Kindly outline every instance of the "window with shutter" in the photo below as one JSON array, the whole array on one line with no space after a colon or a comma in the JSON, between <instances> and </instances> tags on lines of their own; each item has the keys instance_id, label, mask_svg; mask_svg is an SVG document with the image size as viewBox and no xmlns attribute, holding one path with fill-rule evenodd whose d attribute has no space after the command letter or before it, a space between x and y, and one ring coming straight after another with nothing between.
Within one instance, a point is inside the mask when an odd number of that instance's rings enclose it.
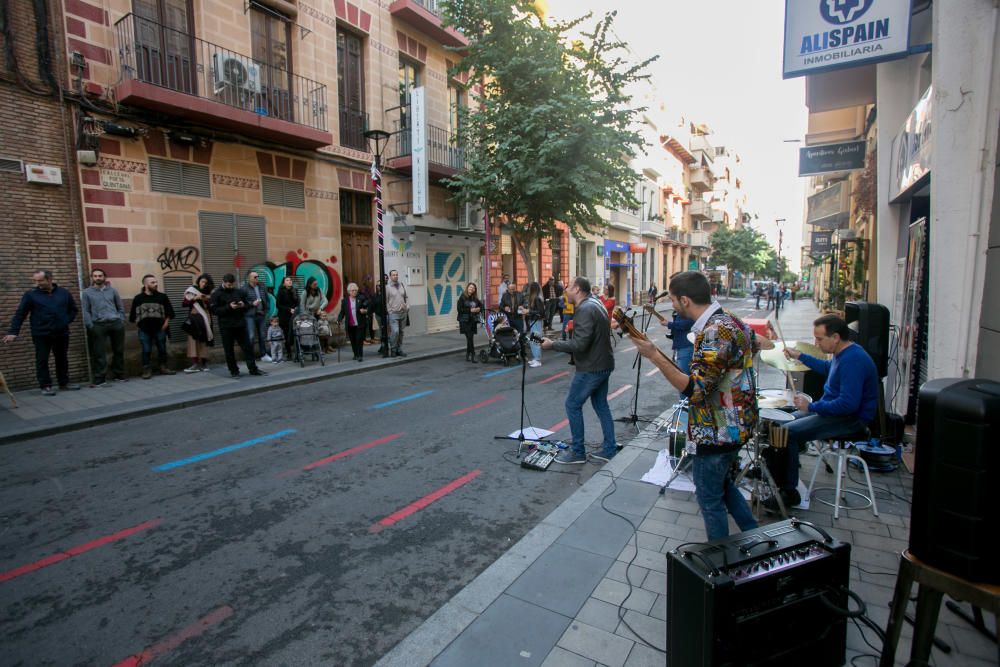
<instances>
[{"instance_id":1,"label":"window with shutter","mask_svg":"<svg viewBox=\"0 0 1000 667\"><path fill-rule=\"evenodd\" d=\"M337 35L338 101L341 145L360 150L366 150L366 141L364 137L366 122L364 110L364 87L363 54L361 38L350 32L338 28Z\"/></svg>"},{"instance_id":2,"label":"window with shutter","mask_svg":"<svg viewBox=\"0 0 1000 667\"><path fill-rule=\"evenodd\" d=\"M241 283L250 267L267 262L266 221L264 217L215 212L199 211L201 246L201 254L203 270L211 275L217 285L221 283L221 277L227 273L233 273Z\"/></svg>"},{"instance_id":3,"label":"window with shutter","mask_svg":"<svg viewBox=\"0 0 1000 667\"><path fill-rule=\"evenodd\" d=\"M181 327L188 314L187 309L182 307L184 291L194 282L196 275L163 275L163 293L168 297L175 312L175 316L171 321L169 327L169 337L172 342L183 342L187 339Z\"/></svg>"},{"instance_id":4,"label":"window with shutter","mask_svg":"<svg viewBox=\"0 0 1000 667\"><path fill-rule=\"evenodd\" d=\"M208 166L159 158L149 157L150 191L206 198L211 198L211 185L210 172Z\"/></svg>"},{"instance_id":5,"label":"window with shutter","mask_svg":"<svg viewBox=\"0 0 1000 667\"><path fill-rule=\"evenodd\" d=\"M266 176L262 176L262 199L264 204L294 208L305 208L304 184L300 181L284 179Z\"/></svg>"}]
</instances>

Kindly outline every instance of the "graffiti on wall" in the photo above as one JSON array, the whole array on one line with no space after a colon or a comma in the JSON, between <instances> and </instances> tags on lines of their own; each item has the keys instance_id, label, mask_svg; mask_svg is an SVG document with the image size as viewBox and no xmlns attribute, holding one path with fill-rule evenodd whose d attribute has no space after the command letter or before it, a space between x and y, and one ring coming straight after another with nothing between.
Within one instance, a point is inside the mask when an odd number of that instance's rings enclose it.
<instances>
[{"instance_id":1,"label":"graffiti on wall","mask_svg":"<svg viewBox=\"0 0 1000 667\"><path fill-rule=\"evenodd\" d=\"M164 248L157 260L162 271L166 274L177 272L196 274L200 272L197 263L201 253L197 247L189 245L179 249Z\"/></svg>"},{"instance_id":2,"label":"graffiti on wall","mask_svg":"<svg viewBox=\"0 0 1000 667\"><path fill-rule=\"evenodd\" d=\"M262 282L275 294L286 276L300 279L303 286L310 278L315 278L320 289L329 301L325 310L331 312L338 306L342 295L342 278L333 266L337 261L336 256L331 256L324 261L309 259L309 253L299 249L295 251L289 251L286 255L284 264L269 262L253 266L251 270L257 271ZM276 315L276 305L272 298L270 315Z\"/></svg>"}]
</instances>

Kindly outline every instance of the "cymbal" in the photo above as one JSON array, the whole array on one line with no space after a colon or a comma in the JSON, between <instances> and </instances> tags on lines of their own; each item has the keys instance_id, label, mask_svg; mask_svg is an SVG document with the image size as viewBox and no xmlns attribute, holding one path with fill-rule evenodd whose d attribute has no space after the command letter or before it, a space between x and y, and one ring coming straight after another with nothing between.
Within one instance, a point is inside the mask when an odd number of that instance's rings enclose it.
<instances>
[{"instance_id":1,"label":"cymbal","mask_svg":"<svg viewBox=\"0 0 1000 667\"><path fill-rule=\"evenodd\" d=\"M810 369L799 360L786 358L784 354L784 345L779 341L775 341L775 347L770 350L761 350L760 357L763 362L779 370L787 372L804 372ZM804 341L789 341L788 347L822 359L827 357L819 348L812 344Z\"/></svg>"}]
</instances>

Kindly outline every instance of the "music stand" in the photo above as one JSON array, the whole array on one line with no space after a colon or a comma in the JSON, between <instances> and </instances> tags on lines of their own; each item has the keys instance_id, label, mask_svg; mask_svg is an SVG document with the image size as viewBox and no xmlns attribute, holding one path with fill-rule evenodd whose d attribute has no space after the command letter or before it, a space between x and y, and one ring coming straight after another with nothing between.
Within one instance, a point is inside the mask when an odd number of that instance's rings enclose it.
<instances>
[{"instance_id":1,"label":"music stand","mask_svg":"<svg viewBox=\"0 0 1000 667\"><path fill-rule=\"evenodd\" d=\"M642 356L637 352L633 365L636 369L636 373L635 388L631 402L632 412L628 416L615 419L614 421L631 425L635 427L637 432L639 432L639 423L650 424L655 423L655 419L639 416L637 413L642 367ZM652 317L644 312L641 322L642 326L641 330L644 334L651 322ZM624 332L619 328L619 339L623 338Z\"/></svg>"}]
</instances>

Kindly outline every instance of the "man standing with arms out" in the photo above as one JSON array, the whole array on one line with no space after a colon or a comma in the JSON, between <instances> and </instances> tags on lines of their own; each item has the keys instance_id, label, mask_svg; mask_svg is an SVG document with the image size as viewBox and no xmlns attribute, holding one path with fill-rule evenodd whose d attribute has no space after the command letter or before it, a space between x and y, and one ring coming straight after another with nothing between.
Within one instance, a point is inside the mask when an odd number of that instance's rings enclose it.
<instances>
[{"instance_id":1,"label":"man standing with arms out","mask_svg":"<svg viewBox=\"0 0 1000 667\"><path fill-rule=\"evenodd\" d=\"M271 358L265 345L266 329L266 318L269 310L267 290L265 286L259 283L259 274L255 271L250 271L243 287L247 309L245 313L245 324L251 349L256 345L260 354L256 355L263 361L271 362Z\"/></svg>"},{"instance_id":2,"label":"man standing with arms out","mask_svg":"<svg viewBox=\"0 0 1000 667\"><path fill-rule=\"evenodd\" d=\"M613 420L607 399L609 379L615 367L610 336L610 321L607 312L601 302L590 296L591 286L587 277L579 276L565 289L566 298L575 306L573 336L567 341L555 341L545 338L540 345L544 349L551 349L572 354L575 361L575 373L565 403L572 436L572 447L557 455L555 462L563 464L581 464L587 461L584 437L583 405L589 399L600 421L603 434L603 444L599 454L590 454L593 459L603 462L610 460L617 452Z\"/></svg>"},{"instance_id":3,"label":"man standing with arms out","mask_svg":"<svg viewBox=\"0 0 1000 667\"><path fill-rule=\"evenodd\" d=\"M249 341L245 320L245 313L248 308L243 290L236 287L236 277L232 274L224 274L222 285L213 292L210 299L210 309L218 318L227 366L233 378L239 377L240 373L235 354L234 344L238 343L242 349L250 375L267 375L256 366L254 351Z\"/></svg>"},{"instance_id":4,"label":"man standing with arms out","mask_svg":"<svg viewBox=\"0 0 1000 667\"><path fill-rule=\"evenodd\" d=\"M683 317L694 320L695 346L689 375L672 365L649 340L632 339L639 353L652 361L670 383L689 400L687 450L693 457L693 477L708 539L715 540L729 535L727 509L742 531L757 528L757 524L746 501L733 483L733 469L741 448L750 438L757 423L756 397L752 377L752 334L749 328L711 299L711 289L706 277L698 271L687 271L676 275L670 282L669 289L673 309Z\"/></svg>"},{"instance_id":5,"label":"man standing with arms out","mask_svg":"<svg viewBox=\"0 0 1000 667\"><path fill-rule=\"evenodd\" d=\"M563 296L564 289L557 284L554 276L550 276L544 288L544 294L545 320L544 325L547 330L552 330L552 320L558 309L559 298Z\"/></svg>"},{"instance_id":6,"label":"man standing with arms out","mask_svg":"<svg viewBox=\"0 0 1000 667\"><path fill-rule=\"evenodd\" d=\"M809 441L853 434L860 431L875 418L878 404L878 372L873 360L863 348L849 340L849 329L844 319L832 314L822 316L814 321L814 335L817 346L825 353L834 355L831 361L819 359L794 349L785 348L785 356L799 361L827 378L821 399L810 404L801 394L795 397L795 420L784 425L788 432L786 451L786 470L773 470L785 507L792 507L799 504L801 499L797 489L799 478L799 455L806 447ZM778 511L777 502L772 497L763 503L768 511Z\"/></svg>"},{"instance_id":7,"label":"man standing with arms out","mask_svg":"<svg viewBox=\"0 0 1000 667\"><path fill-rule=\"evenodd\" d=\"M387 308L389 323L389 336L390 356L406 356L402 349L405 323L408 311L407 296L406 289L399 280L398 270L391 270L389 276L389 282L386 289Z\"/></svg>"},{"instance_id":8,"label":"man standing with arms out","mask_svg":"<svg viewBox=\"0 0 1000 667\"><path fill-rule=\"evenodd\" d=\"M165 375L175 375L174 371L169 369L166 343L169 324L175 314L168 297L164 294L158 291L158 281L153 275L148 274L143 277L143 290L133 298L130 311L129 321L137 324L142 358L142 379L148 379L152 376L151 360L152 346L156 344L158 359L158 373Z\"/></svg>"},{"instance_id":9,"label":"man standing with arms out","mask_svg":"<svg viewBox=\"0 0 1000 667\"><path fill-rule=\"evenodd\" d=\"M107 283L105 272L101 269L95 268L91 271L92 285L84 290L81 295L83 317L90 344L94 388L106 384L107 360L107 343L109 340L112 353L111 374L114 380L127 381L124 366L125 314L123 302L118 292Z\"/></svg>"},{"instance_id":10,"label":"man standing with arms out","mask_svg":"<svg viewBox=\"0 0 1000 667\"><path fill-rule=\"evenodd\" d=\"M80 386L69 382L68 364L69 326L75 318L78 310L75 302L69 291L53 283L51 271L38 270L32 275L36 287L24 294L12 320L7 335L2 339L5 344L14 342L26 317L30 316L30 327L35 350L37 378L43 395L54 396L49 368L50 350L55 359L57 379L60 390L79 390Z\"/></svg>"}]
</instances>

